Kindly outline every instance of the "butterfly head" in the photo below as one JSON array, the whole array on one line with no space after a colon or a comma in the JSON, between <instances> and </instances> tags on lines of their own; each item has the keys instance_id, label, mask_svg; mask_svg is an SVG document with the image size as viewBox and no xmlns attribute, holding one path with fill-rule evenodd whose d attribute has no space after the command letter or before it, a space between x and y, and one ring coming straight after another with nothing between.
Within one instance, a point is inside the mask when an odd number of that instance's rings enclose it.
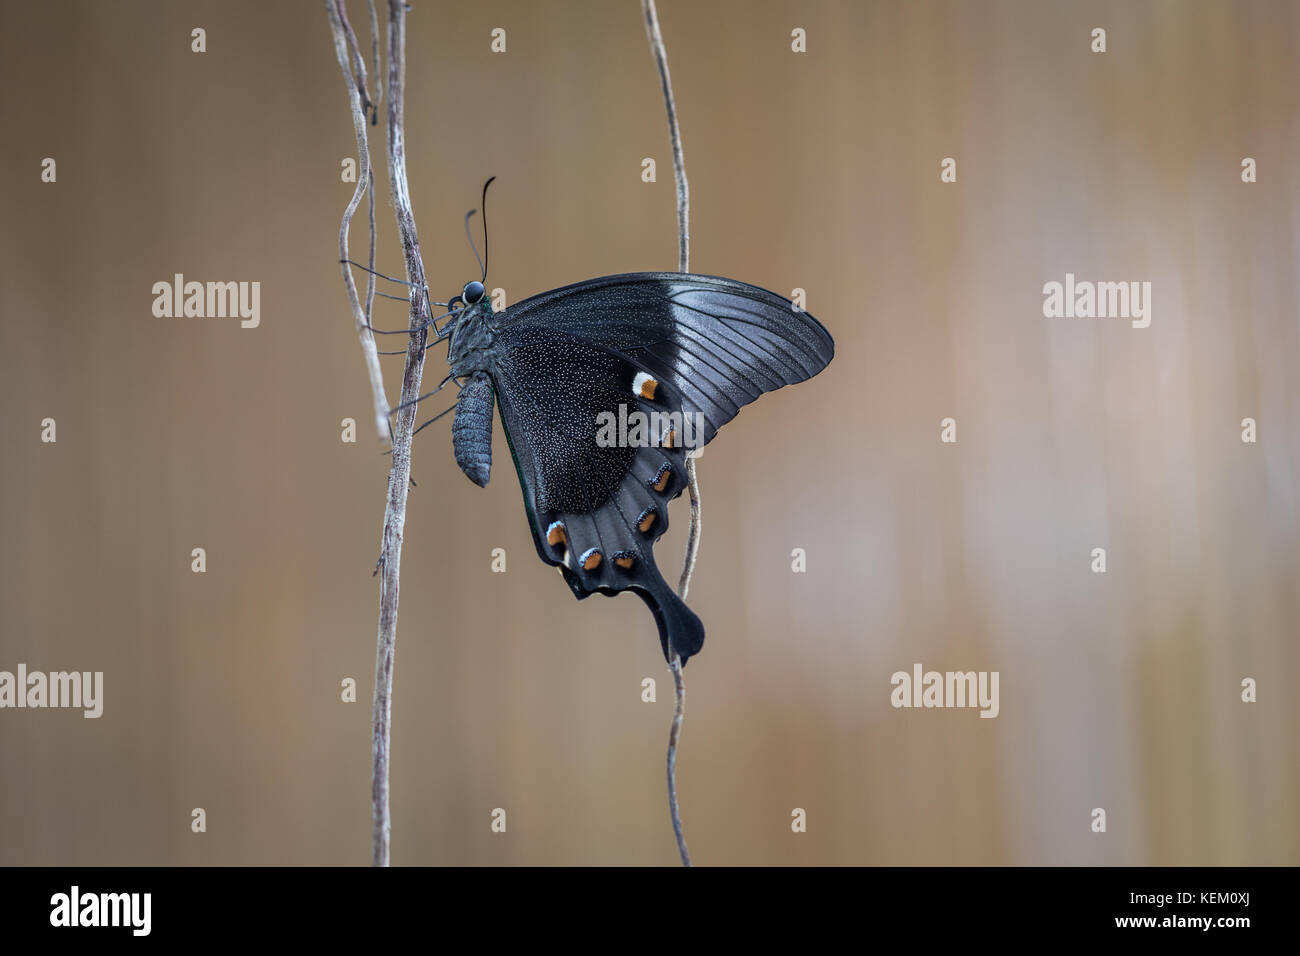
<instances>
[{"instance_id":1,"label":"butterfly head","mask_svg":"<svg viewBox=\"0 0 1300 956\"><path fill-rule=\"evenodd\" d=\"M492 311L490 301L486 296L486 290L482 281L473 280L465 284L461 293L450 299L448 304L452 311L453 318L450 324L444 328L444 333L466 323L463 321L473 317L477 318L485 310L490 313Z\"/></svg>"},{"instance_id":2,"label":"butterfly head","mask_svg":"<svg viewBox=\"0 0 1300 956\"><path fill-rule=\"evenodd\" d=\"M451 303L460 305L449 325L445 326L443 332L450 338L448 360L456 374L465 374L471 370L479 370L486 367L484 357L491 344L493 335L492 304L481 281L475 280L467 283L461 293L453 299Z\"/></svg>"},{"instance_id":3,"label":"butterfly head","mask_svg":"<svg viewBox=\"0 0 1300 956\"><path fill-rule=\"evenodd\" d=\"M460 293L449 300L448 305L454 317L441 333L451 338L449 349L449 360L454 368L462 366L469 353L482 350L490 344L491 334L485 320L493 311L491 303L486 294L485 282L487 275L487 239L485 205L487 189L495 177L488 180L483 189L484 223L484 254L480 257L469 229L469 221L476 211L471 209L465 218L466 235L481 269L481 279L467 282Z\"/></svg>"}]
</instances>

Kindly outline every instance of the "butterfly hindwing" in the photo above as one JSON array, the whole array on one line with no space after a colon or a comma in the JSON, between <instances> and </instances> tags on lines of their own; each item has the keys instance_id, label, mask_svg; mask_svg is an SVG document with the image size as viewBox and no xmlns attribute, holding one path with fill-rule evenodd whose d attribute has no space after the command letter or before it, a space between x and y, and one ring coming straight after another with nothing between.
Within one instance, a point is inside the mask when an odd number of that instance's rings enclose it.
<instances>
[{"instance_id":1,"label":"butterfly hindwing","mask_svg":"<svg viewBox=\"0 0 1300 956\"><path fill-rule=\"evenodd\" d=\"M655 563L653 545L668 527L668 502L685 488L685 452L680 444L664 448L662 430L647 444L620 443L616 428L611 435L608 423L640 413L653 422L658 415L666 419L678 398L668 390L657 390L652 400L643 381L639 393L633 390L641 370L622 357L552 330L534 329L497 344L492 372L501 416L520 479L535 543L541 560L558 566L576 596L634 590L649 604L656 617L666 658L675 650L684 660L698 650L703 638L703 626L664 581Z\"/></svg>"},{"instance_id":2,"label":"butterfly hindwing","mask_svg":"<svg viewBox=\"0 0 1300 956\"><path fill-rule=\"evenodd\" d=\"M686 488L686 442L699 446L760 394L810 377L826 366L833 354L833 341L817 321L774 293L728 279L672 273L642 273L594 279L522 301L495 319L489 373L523 491L534 539L541 559L559 567L576 596L635 590L654 611L666 658L676 651L685 662L703 643L703 626L664 580L654 561L653 545L668 527L668 503ZM644 415L642 430L636 432L633 413ZM610 420L621 424L610 442Z\"/></svg>"}]
</instances>

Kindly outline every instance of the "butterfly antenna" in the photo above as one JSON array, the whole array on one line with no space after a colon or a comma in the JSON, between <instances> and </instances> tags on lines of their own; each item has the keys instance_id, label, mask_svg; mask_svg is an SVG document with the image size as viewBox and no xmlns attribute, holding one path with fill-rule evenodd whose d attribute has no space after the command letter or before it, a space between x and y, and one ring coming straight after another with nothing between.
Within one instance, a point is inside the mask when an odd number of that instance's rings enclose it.
<instances>
[{"instance_id":1,"label":"butterfly antenna","mask_svg":"<svg viewBox=\"0 0 1300 956\"><path fill-rule=\"evenodd\" d=\"M486 197L488 188L497 177L493 176L486 181L484 186L481 200L481 204L483 219L484 243L484 257L482 265L482 277L481 281L486 282L489 251L488 242L488 236L486 216Z\"/></svg>"},{"instance_id":2,"label":"butterfly antenna","mask_svg":"<svg viewBox=\"0 0 1300 956\"><path fill-rule=\"evenodd\" d=\"M472 237L469 226L470 220L477 210L472 209L466 214L464 222L466 234L469 242L477 260L484 278L486 277L486 268L484 264L484 260L480 256Z\"/></svg>"},{"instance_id":3,"label":"butterfly antenna","mask_svg":"<svg viewBox=\"0 0 1300 956\"><path fill-rule=\"evenodd\" d=\"M470 220L477 210L470 210L466 215L464 223L467 237L481 270L481 281L485 282L487 274L488 238L486 220L486 197L488 186L497 178L493 176L488 179L484 186L483 191L481 205L483 209L484 233L484 254L480 258L476 245L473 240L469 225Z\"/></svg>"}]
</instances>

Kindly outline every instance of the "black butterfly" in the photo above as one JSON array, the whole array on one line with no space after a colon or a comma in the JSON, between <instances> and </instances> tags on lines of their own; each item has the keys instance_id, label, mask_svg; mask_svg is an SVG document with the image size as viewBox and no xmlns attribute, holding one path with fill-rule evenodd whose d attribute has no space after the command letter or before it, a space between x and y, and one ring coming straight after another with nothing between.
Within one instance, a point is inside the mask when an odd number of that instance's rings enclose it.
<instances>
[{"instance_id":1,"label":"black butterfly","mask_svg":"<svg viewBox=\"0 0 1300 956\"><path fill-rule=\"evenodd\" d=\"M462 382L452 430L455 459L470 480L484 487L490 478L493 403L497 404L523 493L525 507L540 559L559 568L577 598L635 590L654 612L665 659L679 653L683 663L703 646L704 626L664 579L654 563L653 545L668 527L668 504L685 489L687 451L711 441L719 428L762 393L807 379L824 369L833 357L834 340L818 321L779 295L732 279L684 273L634 273L592 279L525 299L496 314L481 281L472 281L446 305L454 308L435 340L449 339L450 378Z\"/></svg>"}]
</instances>

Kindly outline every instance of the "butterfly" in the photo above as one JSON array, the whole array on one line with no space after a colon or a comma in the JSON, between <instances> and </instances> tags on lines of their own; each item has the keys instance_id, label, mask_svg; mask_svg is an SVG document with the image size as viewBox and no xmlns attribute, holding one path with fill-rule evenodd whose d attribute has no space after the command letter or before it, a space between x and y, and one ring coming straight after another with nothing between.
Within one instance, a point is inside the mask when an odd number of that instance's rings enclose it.
<instances>
[{"instance_id":1,"label":"butterfly","mask_svg":"<svg viewBox=\"0 0 1300 956\"><path fill-rule=\"evenodd\" d=\"M476 485L487 486L492 469L492 409L498 410L521 487L529 525L540 560L559 569L576 598L633 591L652 610L666 661L678 654L683 664L702 648L704 625L664 579L655 562L654 545L668 528L668 506L687 486L686 455L712 440L722 426L763 393L806 380L824 369L833 357L834 341L818 320L775 293L728 278L672 272L641 272L589 279L522 300L497 313L481 279L469 283L445 305L451 310L435 341L448 341L449 379L461 384L452 427L453 456L461 469Z\"/></svg>"}]
</instances>

